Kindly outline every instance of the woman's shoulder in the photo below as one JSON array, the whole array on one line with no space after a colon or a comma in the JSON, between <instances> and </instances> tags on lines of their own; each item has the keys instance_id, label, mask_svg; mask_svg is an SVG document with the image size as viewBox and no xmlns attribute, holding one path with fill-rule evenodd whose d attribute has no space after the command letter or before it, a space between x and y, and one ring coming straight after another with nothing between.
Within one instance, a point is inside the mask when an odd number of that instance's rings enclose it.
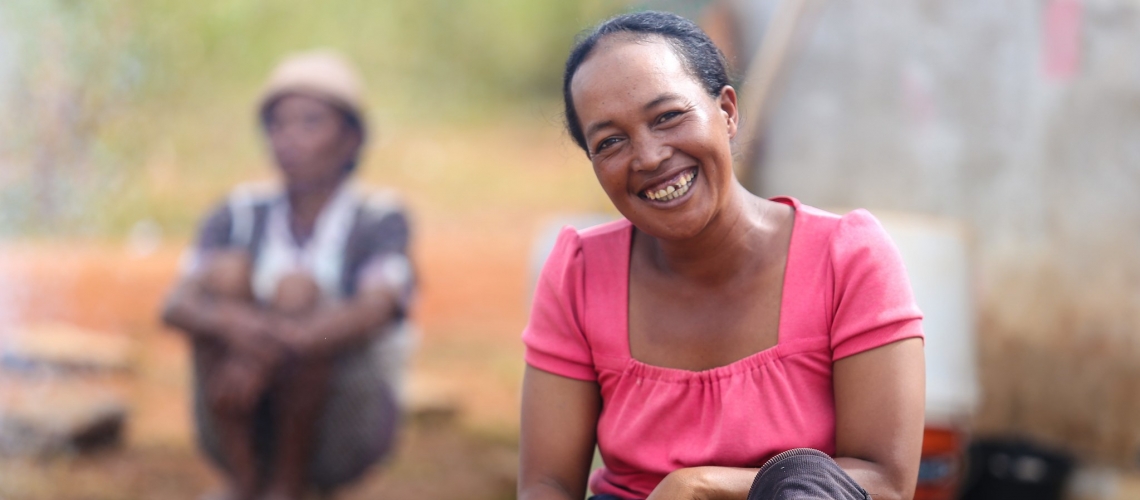
<instances>
[{"instance_id":1,"label":"woman's shoulder","mask_svg":"<svg viewBox=\"0 0 1140 500\"><path fill-rule=\"evenodd\" d=\"M831 211L805 204L792 197L778 197L771 200L791 205L796 211L794 230L798 237L810 239L833 246L837 244L843 246L869 241L890 240L878 219L864 208Z\"/></svg>"},{"instance_id":2,"label":"woman's shoulder","mask_svg":"<svg viewBox=\"0 0 1140 500\"><path fill-rule=\"evenodd\" d=\"M412 230L412 222L409 218L404 200L396 190L388 188L365 187L353 184L346 187L349 203L353 204L356 215L351 227L350 244L354 251L362 255L368 255L391 252L406 253Z\"/></svg>"},{"instance_id":3,"label":"woman's shoulder","mask_svg":"<svg viewBox=\"0 0 1140 500\"><path fill-rule=\"evenodd\" d=\"M377 219L381 219L389 215L395 215L406 216L406 203L401 194L394 188L354 185L350 186L360 201L361 210L371 217Z\"/></svg>"},{"instance_id":4,"label":"woman's shoulder","mask_svg":"<svg viewBox=\"0 0 1140 500\"><path fill-rule=\"evenodd\" d=\"M235 236L250 238L259 218L263 218L269 205L281 195L280 185L270 182L247 182L236 185L210 208L200 223L199 238L200 244L215 245L225 245L232 244Z\"/></svg>"},{"instance_id":5,"label":"woman's shoulder","mask_svg":"<svg viewBox=\"0 0 1140 500\"><path fill-rule=\"evenodd\" d=\"M252 181L238 184L229 191L220 205L228 207L257 206L267 205L282 196L283 188L280 183L271 181Z\"/></svg>"},{"instance_id":6,"label":"woman's shoulder","mask_svg":"<svg viewBox=\"0 0 1140 500\"><path fill-rule=\"evenodd\" d=\"M584 242L594 243L603 242L609 242L617 240L628 239L632 224L627 220L622 218L620 219L596 225L580 230L575 230L579 238Z\"/></svg>"},{"instance_id":7,"label":"woman's shoulder","mask_svg":"<svg viewBox=\"0 0 1140 500\"><path fill-rule=\"evenodd\" d=\"M569 224L563 226L559 231L552 250L552 254L560 254L566 256L578 256L586 249L592 254L598 251L608 251L615 250L624 242L629 242L631 223L625 219L620 219L594 225L581 229Z\"/></svg>"},{"instance_id":8,"label":"woman's shoulder","mask_svg":"<svg viewBox=\"0 0 1140 500\"><path fill-rule=\"evenodd\" d=\"M547 255L544 267L548 272L558 269L568 280L570 275L579 276L570 281L577 281L587 272L594 274L612 269L612 266L621 265L623 258L628 260L628 249L631 225L627 220L621 219L580 229L576 228L572 225L566 225L562 227Z\"/></svg>"},{"instance_id":9,"label":"woman's shoulder","mask_svg":"<svg viewBox=\"0 0 1140 500\"><path fill-rule=\"evenodd\" d=\"M869 211L861 208L848 211L841 215L801 204L797 220L797 231L804 230L798 237L803 241L812 240L811 245L801 245L801 250L810 248L821 256L826 255L825 260L834 272L834 279L838 282L857 281L867 273L899 275L905 275L901 256L893 240L878 219Z\"/></svg>"},{"instance_id":10,"label":"woman's shoulder","mask_svg":"<svg viewBox=\"0 0 1140 500\"><path fill-rule=\"evenodd\" d=\"M624 218L601 224L580 231L574 230L576 243L580 249L587 269L598 271L603 271L628 265L629 253L632 234L632 224L627 220Z\"/></svg>"},{"instance_id":11,"label":"woman's shoulder","mask_svg":"<svg viewBox=\"0 0 1140 500\"><path fill-rule=\"evenodd\" d=\"M885 257L882 252L886 251L892 254L897 254L893 241L879 220L869 211L865 209L856 209L837 217L830 235L829 242L832 257L834 261L845 262L851 259Z\"/></svg>"}]
</instances>

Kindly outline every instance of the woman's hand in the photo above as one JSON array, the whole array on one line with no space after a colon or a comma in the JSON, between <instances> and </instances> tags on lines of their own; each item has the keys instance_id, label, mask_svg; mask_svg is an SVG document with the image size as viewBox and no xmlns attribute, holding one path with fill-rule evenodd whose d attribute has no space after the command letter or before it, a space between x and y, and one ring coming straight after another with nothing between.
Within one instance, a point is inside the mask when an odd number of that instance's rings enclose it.
<instances>
[{"instance_id":1,"label":"woman's hand","mask_svg":"<svg viewBox=\"0 0 1140 500\"><path fill-rule=\"evenodd\" d=\"M361 345L379 333L378 328L388 323L398 311L397 291L389 287L362 287L350 300L323 303L310 312L298 316L284 315L276 316L272 329L274 340L278 342L288 351L298 356L309 357L315 356L324 357L331 356L348 348Z\"/></svg>"},{"instance_id":2,"label":"woman's hand","mask_svg":"<svg viewBox=\"0 0 1140 500\"><path fill-rule=\"evenodd\" d=\"M275 340L279 341L287 350L295 355L309 357L323 354L331 350L328 340L316 329L309 318L279 318L275 330Z\"/></svg>"},{"instance_id":3,"label":"woman's hand","mask_svg":"<svg viewBox=\"0 0 1140 500\"><path fill-rule=\"evenodd\" d=\"M758 470L723 467L706 466L680 469L671 473L656 487L646 500L745 500Z\"/></svg>"},{"instance_id":4,"label":"woman's hand","mask_svg":"<svg viewBox=\"0 0 1140 500\"><path fill-rule=\"evenodd\" d=\"M651 493L646 500L712 500L707 491L700 485L701 481L700 472L697 468L678 469L666 476Z\"/></svg>"},{"instance_id":5,"label":"woman's hand","mask_svg":"<svg viewBox=\"0 0 1140 500\"><path fill-rule=\"evenodd\" d=\"M218 313L220 324L216 333L228 348L246 358L250 358L263 365L276 366L283 355L283 344L273 335L277 327L275 317L243 304L221 304Z\"/></svg>"}]
</instances>

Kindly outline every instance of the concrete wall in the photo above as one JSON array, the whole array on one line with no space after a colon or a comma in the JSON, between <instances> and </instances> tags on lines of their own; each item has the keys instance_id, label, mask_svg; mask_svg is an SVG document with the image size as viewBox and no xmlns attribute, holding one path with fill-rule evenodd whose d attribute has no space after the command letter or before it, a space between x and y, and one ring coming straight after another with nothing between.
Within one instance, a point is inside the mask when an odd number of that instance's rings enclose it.
<instances>
[{"instance_id":1,"label":"concrete wall","mask_svg":"<svg viewBox=\"0 0 1140 500\"><path fill-rule=\"evenodd\" d=\"M977 424L982 432L1020 433L1066 446L1087 459L1135 464L1140 457L1140 316L1140 0L829 0L793 65L769 120L756 191L766 195L789 194L816 206L903 210L961 218L973 227L984 403Z\"/></svg>"}]
</instances>

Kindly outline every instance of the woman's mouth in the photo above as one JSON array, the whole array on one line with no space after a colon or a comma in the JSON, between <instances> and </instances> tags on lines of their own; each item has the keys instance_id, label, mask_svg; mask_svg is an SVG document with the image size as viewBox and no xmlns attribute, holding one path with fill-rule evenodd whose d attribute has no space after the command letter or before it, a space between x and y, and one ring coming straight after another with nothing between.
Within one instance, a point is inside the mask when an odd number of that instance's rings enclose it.
<instances>
[{"instance_id":1,"label":"woman's mouth","mask_svg":"<svg viewBox=\"0 0 1140 500\"><path fill-rule=\"evenodd\" d=\"M698 169L694 167L682 172L673 178L665 182L646 189L639 193L639 197L652 201L659 202L667 202L679 198L687 193L697 176Z\"/></svg>"}]
</instances>

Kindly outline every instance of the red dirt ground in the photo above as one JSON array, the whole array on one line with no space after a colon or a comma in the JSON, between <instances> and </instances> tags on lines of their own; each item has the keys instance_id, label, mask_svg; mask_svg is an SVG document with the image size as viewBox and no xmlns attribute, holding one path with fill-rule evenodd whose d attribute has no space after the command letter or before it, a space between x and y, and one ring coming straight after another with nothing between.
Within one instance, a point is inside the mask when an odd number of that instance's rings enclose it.
<instances>
[{"instance_id":1,"label":"red dirt ground","mask_svg":"<svg viewBox=\"0 0 1140 500\"><path fill-rule=\"evenodd\" d=\"M124 446L87 455L38 460L0 458L0 499L193 499L217 486L216 478L194 449L187 394L189 375L186 350L181 338L160 326L156 318L162 298L175 277L181 245L167 244L143 256L122 245L103 242L35 242L8 245L0 250L0 302L13 306L0 312L0 320L13 326L22 321L58 319L114 335L129 335L133 345L133 369L129 374L110 377L107 383L126 395L131 409ZM337 498L442 498L494 499L513 498L516 465L517 401L523 363L518 335L525 321L528 284L526 267L532 232L515 220L424 224L414 251L422 279L422 295L415 314L423 333L412 376L429 382L434 389L454 395L462 406L459 419L451 423L411 422L395 457Z\"/></svg>"}]
</instances>

